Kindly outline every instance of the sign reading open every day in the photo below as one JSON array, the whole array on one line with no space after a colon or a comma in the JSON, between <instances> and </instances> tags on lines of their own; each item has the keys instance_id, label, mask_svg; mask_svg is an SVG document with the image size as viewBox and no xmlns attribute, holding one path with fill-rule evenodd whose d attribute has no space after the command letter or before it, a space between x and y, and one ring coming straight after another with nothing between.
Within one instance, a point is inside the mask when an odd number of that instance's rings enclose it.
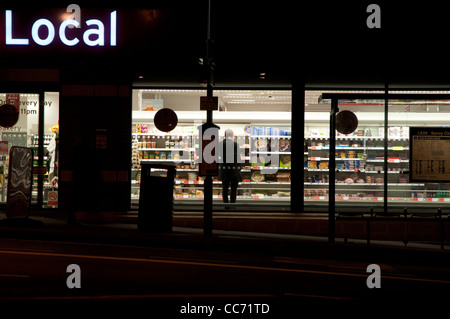
<instances>
[{"instance_id":1,"label":"sign reading open every day","mask_svg":"<svg viewBox=\"0 0 450 319\"><path fill-rule=\"evenodd\" d=\"M410 180L414 182L450 182L450 128L442 127L410 127Z\"/></svg>"}]
</instances>

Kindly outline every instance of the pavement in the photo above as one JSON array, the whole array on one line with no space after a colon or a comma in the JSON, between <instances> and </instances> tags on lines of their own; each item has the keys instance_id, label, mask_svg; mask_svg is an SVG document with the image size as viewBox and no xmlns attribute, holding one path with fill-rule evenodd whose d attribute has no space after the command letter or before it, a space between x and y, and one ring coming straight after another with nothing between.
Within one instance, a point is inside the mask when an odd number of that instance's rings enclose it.
<instances>
[{"instance_id":1,"label":"pavement","mask_svg":"<svg viewBox=\"0 0 450 319\"><path fill-rule=\"evenodd\" d=\"M70 225L60 218L33 215L27 220L7 220L4 213L0 213L0 241L4 238L17 239L19 250L27 251L20 241L22 239L42 241L88 243L84 247L93 244L101 249L111 249L111 251L146 251L145 247L158 248L184 249L189 254L191 250L201 250L208 255L214 256L216 252L242 253L248 255L262 255L264 260L273 260L274 257L289 261L304 260L309 261L314 260L314 265L307 264L305 274L311 273L317 265L327 268L331 260L335 264L348 266L376 264L383 265L391 269L403 269L407 266L428 273L436 269L440 270L444 269L446 274L450 251L450 246L440 250L439 245L423 243L409 243L406 247L402 241L382 241L372 240L369 246L365 240L339 238L333 243L329 243L326 236L317 236L268 233L228 230L213 230L212 236L205 236L201 228L174 226L172 232L164 233L139 231L136 224L130 222L126 223L111 222L102 224L84 223ZM142 303L148 306L148 300L143 298ZM102 244L118 246L102 247ZM298 300L294 299L293 304L297 306ZM426 281L424 291L429 288ZM155 299L154 303L160 303L160 299ZM401 282L409 283L409 279ZM340 280L347 277L339 276ZM267 259L265 255L273 257ZM411 282L415 283L414 277ZM134 299L129 302L135 303Z\"/></svg>"},{"instance_id":2,"label":"pavement","mask_svg":"<svg viewBox=\"0 0 450 319\"><path fill-rule=\"evenodd\" d=\"M357 239L336 238L335 243L329 243L327 237L289 234L262 233L258 232L225 230L214 230L211 236L204 235L202 228L178 227L173 227L172 232L163 233L139 231L136 224L130 223L109 223L101 224L79 223L70 226L63 219L41 216L33 216L25 220L7 220L5 213L0 213L0 238L9 238L98 243L140 246L167 247L173 248L234 251L248 251L264 253L282 253L286 255L311 254L317 255L320 250L329 255L347 254L352 255L355 251L370 255L377 254L381 256L396 256L408 254L416 256L421 253L426 254L427 258L432 255L441 256L450 254L450 248L447 244L443 249L436 243L409 243L406 247L403 241L386 241L372 240L369 245L365 240Z\"/></svg>"}]
</instances>

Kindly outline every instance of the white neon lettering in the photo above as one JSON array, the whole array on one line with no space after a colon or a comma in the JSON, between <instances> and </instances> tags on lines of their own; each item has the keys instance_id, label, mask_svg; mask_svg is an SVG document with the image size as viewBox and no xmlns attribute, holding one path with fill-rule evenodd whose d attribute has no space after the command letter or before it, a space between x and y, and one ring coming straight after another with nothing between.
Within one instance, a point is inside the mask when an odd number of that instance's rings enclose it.
<instances>
[{"instance_id":1,"label":"white neon lettering","mask_svg":"<svg viewBox=\"0 0 450 319\"><path fill-rule=\"evenodd\" d=\"M85 43L89 46L104 46L104 27L103 23L99 20L95 19L85 21L88 26L94 25L98 25L98 29L90 29L86 30L83 36L83 39ZM97 39L93 40L89 39L91 35L97 36Z\"/></svg>"},{"instance_id":2,"label":"white neon lettering","mask_svg":"<svg viewBox=\"0 0 450 319\"><path fill-rule=\"evenodd\" d=\"M110 15L110 45L112 46L116 46L117 44L117 11L113 11Z\"/></svg>"},{"instance_id":3,"label":"white neon lettering","mask_svg":"<svg viewBox=\"0 0 450 319\"><path fill-rule=\"evenodd\" d=\"M19 39L21 38L14 39L12 36L12 11L10 10L6 10L5 13L5 28L6 44L9 45L28 45L30 40L26 39Z\"/></svg>"},{"instance_id":4,"label":"white neon lettering","mask_svg":"<svg viewBox=\"0 0 450 319\"><path fill-rule=\"evenodd\" d=\"M79 39L76 37L73 39L68 39L65 32L67 27L72 27L79 28L79 24L80 25L77 21L72 19L69 19L62 22L59 29L59 36L61 40L65 45L69 46L73 46L79 43Z\"/></svg>"},{"instance_id":5,"label":"white neon lettering","mask_svg":"<svg viewBox=\"0 0 450 319\"><path fill-rule=\"evenodd\" d=\"M32 29L32 37L33 39L38 45L45 46L49 45L53 40L55 36L55 29L53 25L49 20L45 19L39 19L33 24ZM46 25L48 32L47 38L43 39L40 38L39 33L39 28Z\"/></svg>"},{"instance_id":6,"label":"white neon lettering","mask_svg":"<svg viewBox=\"0 0 450 319\"><path fill-rule=\"evenodd\" d=\"M92 19L85 21L86 27L81 30L81 23L75 19L71 18L63 20L59 26L58 33L57 35L55 30L58 26L53 24L50 20L43 18L38 19L32 24L31 35L27 33L27 37L21 38L13 38L13 15L12 10L5 10L5 45L30 45L30 39L40 46L47 46L53 43L56 36L59 36L61 43L67 46L74 46L83 41L88 46L105 46L105 24L100 20L96 19ZM109 31L109 46L117 46L117 11L110 12ZM69 32L68 29L74 30ZM84 35L81 37L81 32ZM75 28L79 30L78 32Z\"/></svg>"}]
</instances>

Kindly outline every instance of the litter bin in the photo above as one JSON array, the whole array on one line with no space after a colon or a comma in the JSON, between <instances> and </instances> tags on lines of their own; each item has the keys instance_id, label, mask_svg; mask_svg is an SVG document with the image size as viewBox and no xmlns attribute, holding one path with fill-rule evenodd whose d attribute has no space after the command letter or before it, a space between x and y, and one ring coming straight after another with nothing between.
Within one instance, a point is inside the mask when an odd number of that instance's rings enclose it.
<instances>
[{"instance_id":1,"label":"litter bin","mask_svg":"<svg viewBox=\"0 0 450 319\"><path fill-rule=\"evenodd\" d=\"M138 215L138 230L142 231L157 232L172 232L173 204L173 192L176 170L175 164L151 164L143 163L141 167L141 176L140 193Z\"/></svg>"}]
</instances>

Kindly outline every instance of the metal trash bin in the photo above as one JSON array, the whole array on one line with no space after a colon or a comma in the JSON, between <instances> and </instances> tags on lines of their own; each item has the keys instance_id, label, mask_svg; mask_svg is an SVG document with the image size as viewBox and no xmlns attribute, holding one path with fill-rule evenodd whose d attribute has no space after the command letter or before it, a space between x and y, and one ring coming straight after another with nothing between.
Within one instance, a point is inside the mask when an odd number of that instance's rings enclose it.
<instances>
[{"instance_id":1,"label":"metal trash bin","mask_svg":"<svg viewBox=\"0 0 450 319\"><path fill-rule=\"evenodd\" d=\"M146 163L142 163L141 170L141 178L139 202L138 217L138 230L142 231L157 232L172 232L173 207L173 192L175 180L176 168L175 164Z\"/></svg>"}]
</instances>

